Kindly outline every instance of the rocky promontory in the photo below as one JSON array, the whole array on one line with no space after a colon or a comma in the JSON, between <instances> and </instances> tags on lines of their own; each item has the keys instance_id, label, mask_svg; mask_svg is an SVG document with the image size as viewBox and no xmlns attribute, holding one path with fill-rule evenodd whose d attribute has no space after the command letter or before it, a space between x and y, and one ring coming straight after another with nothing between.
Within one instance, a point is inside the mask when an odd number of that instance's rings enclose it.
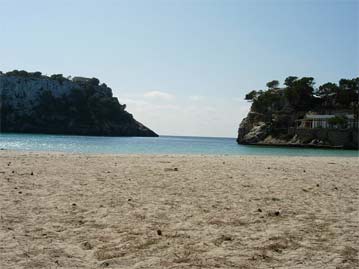
<instances>
[{"instance_id":1,"label":"rocky promontory","mask_svg":"<svg viewBox=\"0 0 359 269\"><path fill-rule=\"evenodd\" d=\"M252 91L246 95L245 99L252 103L250 111L240 124L238 131L237 141L239 144L260 145L273 145L303 147L318 147L337 148L358 149L358 106L359 78L349 79L341 79L338 85L334 83L326 83L314 89L314 79L310 77L299 78L297 77L287 77L284 83L284 87L279 87L279 82L275 80L267 83L267 90Z\"/></svg>"},{"instance_id":2,"label":"rocky promontory","mask_svg":"<svg viewBox=\"0 0 359 269\"><path fill-rule=\"evenodd\" d=\"M49 76L42 75L39 71L31 73L24 71L15 71L5 73L0 72L0 100L1 132L28 133L62 134L83 135L118 136L158 136L156 133L134 119L133 115L126 111L126 104L120 104L117 98L113 96L111 88L97 79L80 77L66 78L60 74Z\"/></svg>"}]
</instances>

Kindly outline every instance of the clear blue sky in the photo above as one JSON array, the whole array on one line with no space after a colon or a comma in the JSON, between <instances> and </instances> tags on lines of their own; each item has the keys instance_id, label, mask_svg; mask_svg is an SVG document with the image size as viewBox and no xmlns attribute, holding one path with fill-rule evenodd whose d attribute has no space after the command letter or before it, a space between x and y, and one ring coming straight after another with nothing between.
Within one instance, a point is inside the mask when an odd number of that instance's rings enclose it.
<instances>
[{"instance_id":1,"label":"clear blue sky","mask_svg":"<svg viewBox=\"0 0 359 269\"><path fill-rule=\"evenodd\" d=\"M316 77L317 84L329 81L337 82L341 78L351 78L359 75L359 0L316 1L292 0L281 1L179 0L142 0L54 1L0 0L0 71L23 69L30 71L41 71L46 74L61 73L65 75L97 77L111 87L114 93L135 117L159 133L175 135L235 136L239 122L247 113L249 106L243 99L245 93L253 89L264 88L266 82L275 79L282 81L289 75Z\"/></svg>"}]
</instances>

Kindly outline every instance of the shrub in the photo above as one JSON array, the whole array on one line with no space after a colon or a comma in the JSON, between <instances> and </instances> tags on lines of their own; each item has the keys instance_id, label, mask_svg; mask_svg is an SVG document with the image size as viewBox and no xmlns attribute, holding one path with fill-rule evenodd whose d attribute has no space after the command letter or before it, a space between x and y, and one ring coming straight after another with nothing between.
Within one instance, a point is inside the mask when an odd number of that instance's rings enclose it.
<instances>
[{"instance_id":1,"label":"shrub","mask_svg":"<svg viewBox=\"0 0 359 269\"><path fill-rule=\"evenodd\" d=\"M333 126L338 126L343 128L347 125L348 119L346 117L342 116L335 116L335 117L328 119L328 123Z\"/></svg>"}]
</instances>

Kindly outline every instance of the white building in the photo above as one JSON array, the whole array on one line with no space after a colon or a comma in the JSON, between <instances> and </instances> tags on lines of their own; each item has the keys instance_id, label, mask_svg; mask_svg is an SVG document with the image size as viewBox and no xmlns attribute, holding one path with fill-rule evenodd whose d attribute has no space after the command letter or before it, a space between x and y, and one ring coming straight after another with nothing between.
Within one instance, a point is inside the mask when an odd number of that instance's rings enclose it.
<instances>
[{"instance_id":1,"label":"white building","mask_svg":"<svg viewBox=\"0 0 359 269\"><path fill-rule=\"evenodd\" d=\"M311 128L309 129L316 128L343 128L343 126L341 125L334 125L328 121L332 118L338 117L342 117L347 120L346 121L344 129L345 128L358 128L358 120L354 118L354 115L324 115L310 114L306 114L304 118L304 119L298 121L298 128Z\"/></svg>"}]
</instances>

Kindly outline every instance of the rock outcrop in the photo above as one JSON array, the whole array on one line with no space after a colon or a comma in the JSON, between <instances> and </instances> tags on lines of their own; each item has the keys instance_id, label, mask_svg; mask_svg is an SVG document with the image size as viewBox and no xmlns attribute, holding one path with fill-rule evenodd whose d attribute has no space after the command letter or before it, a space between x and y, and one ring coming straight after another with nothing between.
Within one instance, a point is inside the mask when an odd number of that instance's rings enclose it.
<instances>
[{"instance_id":1,"label":"rock outcrop","mask_svg":"<svg viewBox=\"0 0 359 269\"><path fill-rule=\"evenodd\" d=\"M248 116L242 120L238 130L238 136L237 141L239 144L256 145L288 146L293 147L306 147L329 148L337 148L358 149L358 129L342 129L320 128L314 128L316 129L291 127L285 128L275 128L275 120L269 121L265 121L266 115L260 114L253 112L249 112ZM295 120L286 122L289 125L295 126ZM296 113L289 115L285 118L290 118L294 116L299 117ZM271 115L275 119L277 115Z\"/></svg>"},{"instance_id":2,"label":"rock outcrop","mask_svg":"<svg viewBox=\"0 0 359 269\"><path fill-rule=\"evenodd\" d=\"M262 114L254 112L249 112L246 118L244 118L239 127L238 132L238 137L237 141L240 143L245 144L250 144L257 143L264 139L267 135L267 127L265 123L265 116Z\"/></svg>"},{"instance_id":3,"label":"rock outcrop","mask_svg":"<svg viewBox=\"0 0 359 269\"><path fill-rule=\"evenodd\" d=\"M242 144L273 145L300 147L320 147L358 149L358 108L359 78L355 78L351 80L344 79L340 80L339 85L328 83L324 84L317 89L314 89L314 79L305 77L300 79L296 77L288 77L285 81L286 88L278 88L277 80L266 84L270 89L263 91L253 91L246 95L246 99L252 102L251 109L246 118L245 117L239 125L237 143ZM334 123L329 124L326 120L326 125L321 125L322 119L317 120L315 125L306 126L301 124L299 125L308 114L313 115L326 116L331 115L337 119L337 125ZM348 116L352 117L349 124ZM274 87L272 87L273 82L276 82ZM309 121L304 122L311 124Z\"/></svg>"},{"instance_id":4,"label":"rock outcrop","mask_svg":"<svg viewBox=\"0 0 359 269\"><path fill-rule=\"evenodd\" d=\"M77 78L71 79L65 78L61 75L43 76L40 72L30 73L23 71L14 71L4 74L0 73L0 100L1 132L32 133L62 134L85 135L116 136L158 136L156 133L134 119L132 115L126 111L126 105L120 104L117 98L113 97L112 90L104 83L100 84L98 79Z\"/></svg>"}]
</instances>

